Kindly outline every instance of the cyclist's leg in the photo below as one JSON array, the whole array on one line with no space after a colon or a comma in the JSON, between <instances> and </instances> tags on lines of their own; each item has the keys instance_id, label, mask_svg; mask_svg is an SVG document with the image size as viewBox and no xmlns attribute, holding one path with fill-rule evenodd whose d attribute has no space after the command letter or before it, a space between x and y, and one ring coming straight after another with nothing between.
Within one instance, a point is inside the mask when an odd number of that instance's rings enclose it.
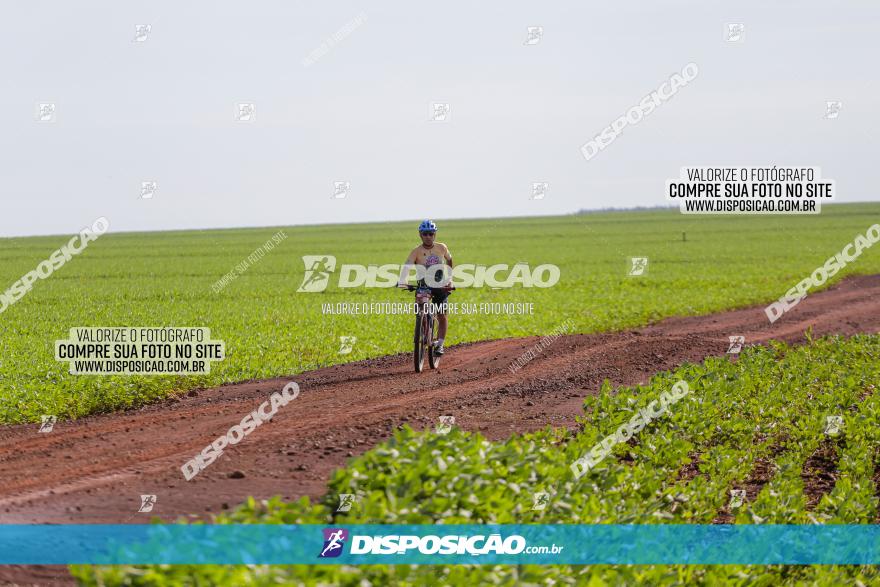
<instances>
[{"instance_id":1,"label":"cyclist's leg","mask_svg":"<svg viewBox=\"0 0 880 587\"><path fill-rule=\"evenodd\" d=\"M447 300L449 292L440 288L432 288L432 303L438 306L437 315L438 324L437 347L441 355L443 351L443 345L447 331L448 323L446 310L442 306Z\"/></svg>"}]
</instances>

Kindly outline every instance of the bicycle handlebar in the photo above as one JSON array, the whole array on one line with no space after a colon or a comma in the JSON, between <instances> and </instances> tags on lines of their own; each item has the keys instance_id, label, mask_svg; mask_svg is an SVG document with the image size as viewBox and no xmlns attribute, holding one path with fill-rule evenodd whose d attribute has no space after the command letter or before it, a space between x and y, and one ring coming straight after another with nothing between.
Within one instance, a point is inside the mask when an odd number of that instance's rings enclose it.
<instances>
[{"instance_id":1,"label":"bicycle handlebar","mask_svg":"<svg viewBox=\"0 0 880 587\"><path fill-rule=\"evenodd\" d=\"M408 291L416 291L420 287L408 284L400 285L399 283L398 288L403 289L405 288ZM456 289L454 285L450 284L441 288L448 291L452 291Z\"/></svg>"}]
</instances>

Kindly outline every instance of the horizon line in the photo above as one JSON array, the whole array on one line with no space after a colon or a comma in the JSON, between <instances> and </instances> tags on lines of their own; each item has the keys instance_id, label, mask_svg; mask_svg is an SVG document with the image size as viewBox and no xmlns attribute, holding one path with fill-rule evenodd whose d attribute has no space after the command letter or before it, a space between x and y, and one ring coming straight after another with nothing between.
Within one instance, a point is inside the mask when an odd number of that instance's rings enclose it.
<instances>
[{"instance_id":1,"label":"horizon line","mask_svg":"<svg viewBox=\"0 0 880 587\"><path fill-rule=\"evenodd\" d=\"M151 230L131 230L115 232L111 230L107 234L146 234L170 232L199 232L233 230L263 229L293 227L307 227L380 224L408 222L418 220L418 218L410 219L368 221L362 222L321 222L297 224L264 225L224 227L198 227L174 228ZM583 208L570 212L560 214L495 216L485 217L457 217L437 218L441 221L469 221L538 218L551 218L589 214L665 211L679 210L678 205L667 205L618 207ZM46 233L12 236L0 236L0 240L4 240L21 238L58 237L68 236L74 233ZM880 200L873 201L841 202L829 202L824 206L831 207L853 205L880 204ZM801 215L783 215L778 216L803 216ZM742 214L738 216L749 216L749 214ZM808 216L819 216L820 214Z\"/></svg>"}]
</instances>

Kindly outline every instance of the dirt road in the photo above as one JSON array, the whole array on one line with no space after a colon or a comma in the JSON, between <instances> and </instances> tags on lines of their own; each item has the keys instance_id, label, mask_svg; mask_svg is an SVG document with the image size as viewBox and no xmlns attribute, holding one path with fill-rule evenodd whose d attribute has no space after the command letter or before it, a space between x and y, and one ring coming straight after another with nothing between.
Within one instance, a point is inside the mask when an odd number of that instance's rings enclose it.
<instances>
[{"instance_id":1,"label":"dirt road","mask_svg":"<svg viewBox=\"0 0 880 587\"><path fill-rule=\"evenodd\" d=\"M606 378L616 385L640 384L656 372L726 352L729 335L745 335L747 344L762 343L772 338L796 343L810 325L815 335L880 332L880 275L850 278L828 291L811 295L772 326L760 306L701 317L673 318L644 328L609 334L562 336L514 375L507 367L540 338L498 340L450 347L439 370L413 374L410 355L390 356L322 369L295 376L207 389L135 411L93 417L57 424L51 433L39 433L37 424L0 428L0 520L4 523L145 523L153 514L169 521L185 515L206 516L235 506L246 498L321 496L331 471L388 437L396 426L406 423L415 428L434 427L440 415L453 415L457 426L497 439L550 425L574 426L585 395L595 393ZM292 379L301 386L300 396L193 479L186 482L179 467ZM155 494L158 501L150 514L138 513L142 494ZM46 568L45 582L64 575ZM12 569L0 569L0 580L7 579Z\"/></svg>"}]
</instances>

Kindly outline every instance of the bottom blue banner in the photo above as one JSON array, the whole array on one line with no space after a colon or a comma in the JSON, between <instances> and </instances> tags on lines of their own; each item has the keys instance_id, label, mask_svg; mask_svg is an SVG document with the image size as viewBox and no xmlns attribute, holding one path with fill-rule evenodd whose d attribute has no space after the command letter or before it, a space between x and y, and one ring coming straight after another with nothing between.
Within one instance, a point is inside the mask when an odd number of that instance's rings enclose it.
<instances>
[{"instance_id":1,"label":"bottom blue banner","mask_svg":"<svg viewBox=\"0 0 880 587\"><path fill-rule=\"evenodd\" d=\"M757 565L784 564L880 564L880 527L873 525L349 525L331 526L309 525L0 525L0 564L436 564L736 564Z\"/></svg>"}]
</instances>

